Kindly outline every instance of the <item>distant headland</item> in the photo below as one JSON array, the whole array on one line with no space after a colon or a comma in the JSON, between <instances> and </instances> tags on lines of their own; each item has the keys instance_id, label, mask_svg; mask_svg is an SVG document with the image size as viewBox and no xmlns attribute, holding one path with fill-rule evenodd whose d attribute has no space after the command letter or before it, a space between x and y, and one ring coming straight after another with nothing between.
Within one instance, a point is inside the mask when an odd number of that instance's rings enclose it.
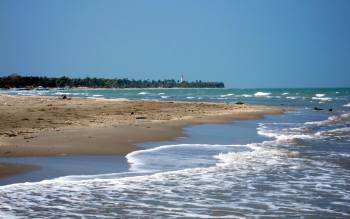
<instances>
[{"instance_id":1,"label":"distant headland","mask_svg":"<svg viewBox=\"0 0 350 219\"><path fill-rule=\"evenodd\" d=\"M160 80L137 80L124 78L122 79L114 79L90 77L82 78L56 77L23 76L15 74L12 75L0 77L0 88L28 88L28 89L41 87L45 88L68 87L106 88L223 88L225 87L223 82L207 82L199 80L193 81L176 80L172 79Z\"/></svg>"}]
</instances>

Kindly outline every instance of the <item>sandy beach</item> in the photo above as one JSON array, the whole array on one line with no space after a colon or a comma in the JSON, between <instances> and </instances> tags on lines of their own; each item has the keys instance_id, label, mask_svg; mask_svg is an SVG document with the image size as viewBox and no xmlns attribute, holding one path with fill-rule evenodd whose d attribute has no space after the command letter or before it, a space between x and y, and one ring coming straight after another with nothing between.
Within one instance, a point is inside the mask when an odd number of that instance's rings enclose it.
<instances>
[{"instance_id":1,"label":"sandy beach","mask_svg":"<svg viewBox=\"0 0 350 219\"><path fill-rule=\"evenodd\" d=\"M222 123L244 119L255 119L267 114L283 113L285 109L273 107L218 103L178 102L166 102L147 100L131 100L120 99L114 100L96 99L74 98L63 99L58 97L28 97L0 95L0 156L5 157L34 156L79 155L123 155L138 149L135 145L143 142L169 140L183 136L182 127L193 124L210 123ZM12 168L12 165L0 165L0 176L12 171L8 169L28 171L33 169L25 166Z\"/></svg>"}]
</instances>

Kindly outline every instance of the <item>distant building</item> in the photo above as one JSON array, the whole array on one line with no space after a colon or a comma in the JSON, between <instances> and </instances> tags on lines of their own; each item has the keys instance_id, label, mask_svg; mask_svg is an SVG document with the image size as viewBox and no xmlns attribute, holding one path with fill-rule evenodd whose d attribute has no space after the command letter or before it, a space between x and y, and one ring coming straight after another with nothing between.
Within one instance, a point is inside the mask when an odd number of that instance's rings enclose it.
<instances>
[{"instance_id":1,"label":"distant building","mask_svg":"<svg viewBox=\"0 0 350 219\"><path fill-rule=\"evenodd\" d=\"M184 80L184 79L183 75L181 75L180 82L181 84Z\"/></svg>"}]
</instances>

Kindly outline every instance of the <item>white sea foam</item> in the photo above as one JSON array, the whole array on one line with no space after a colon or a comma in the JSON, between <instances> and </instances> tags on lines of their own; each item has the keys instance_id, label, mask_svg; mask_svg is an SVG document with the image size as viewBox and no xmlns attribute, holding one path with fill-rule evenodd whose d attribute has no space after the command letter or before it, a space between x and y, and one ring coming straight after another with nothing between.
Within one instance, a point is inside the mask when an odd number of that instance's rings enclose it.
<instances>
[{"instance_id":1,"label":"white sea foam","mask_svg":"<svg viewBox=\"0 0 350 219\"><path fill-rule=\"evenodd\" d=\"M147 92L139 92L138 95L146 95L150 93Z\"/></svg>"},{"instance_id":2,"label":"white sea foam","mask_svg":"<svg viewBox=\"0 0 350 219\"><path fill-rule=\"evenodd\" d=\"M189 96L185 98L189 99L194 99L196 97L191 96Z\"/></svg>"},{"instance_id":3,"label":"white sea foam","mask_svg":"<svg viewBox=\"0 0 350 219\"><path fill-rule=\"evenodd\" d=\"M70 95L73 93L65 92L56 92L53 94L58 95Z\"/></svg>"},{"instance_id":4,"label":"white sea foam","mask_svg":"<svg viewBox=\"0 0 350 219\"><path fill-rule=\"evenodd\" d=\"M350 127L343 127L350 119L350 113L347 113L336 116L332 116L325 120L301 123L276 123L278 124L271 123L263 124L259 124L258 130L258 134L271 138L275 139L277 143L282 144L293 144L299 142L299 140L312 140L316 139L331 140L345 140L350 138Z\"/></svg>"},{"instance_id":5,"label":"white sea foam","mask_svg":"<svg viewBox=\"0 0 350 219\"><path fill-rule=\"evenodd\" d=\"M257 97L269 96L271 93L265 92L256 92L254 95Z\"/></svg>"},{"instance_id":6,"label":"white sea foam","mask_svg":"<svg viewBox=\"0 0 350 219\"><path fill-rule=\"evenodd\" d=\"M94 97L103 97L105 95L91 95Z\"/></svg>"},{"instance_id":7,"label":"white sea foam","mask_svg":"<svg viewBox=\"0 0 350 219\"><path fill-rule=\"evenodd\" d=\"M296 140L303 139L303 140L307 139L311 139L315 138L313 135L297 133L298 134L293 133L283 132L277 132L274 130L268 130L260 128L258 131L258 134L261 135L271 138L275 138L278 143L286 142L284 143L292 143L296 141Z\"/></svg>"},{"instance_id":8,"label":"white sea foam","mask_svg":"<svg viewBox=\"0 0 350 219\"><path fill-rule=\"evenodd\" d=\"M171 170L176 170L180 169L193 168L201 166L215 165L215 161L211 158L218 153L232 151L238 152L242 151L249 150L248 148L241 145L221 145L199 144L179 144L177 145L166 145L148 149L133 152L128 154L126 157L131 165L131 170L138 172L150 171ZM201 151L201 154L196 154L195 151ZM181 163L176 161L181 160Z\"/></svg>"},{"instance_id":9,"label":"white sea foam","mask_svg":"<svg viewBox=\"0 0 350 219\"><path fill-rule=\"evenodd\" d=\"M245 94L240 95L243 97L252 97L254 95Z\"/></svg>"},{"instance_id":10,"label":"white sea foam","mask_svg":"<svg viewBox=\"0 0 350 219\"><path fill-rule=\"evenodd\" d=\"M227 97L235 95L232 93L227 93L229 94L221 95L219 96L221 97Z\"/></svg>"},{"instance_id":11,"label":"white sea foam","mask_svg":"<svg viewBox=\"0 0 350 219\"><path fill-rule=\"evenodd\" d=\"M312 97L313 100L327 101L331 101L333 99L329 97Z\"/></svg>"},{"instance_id":12,"label":"white sea foam","mask_svg":"<svg viewBox=\"0 0 350 219\"><path fill-rule=\"evenodd\" d=\"M282 93L282 95L288 95L290 93L284 92L286 93Z\"/></svg>"},{"instance_id":13,"label":"white sea foam","mask_svg":"<svg viewBox=\"0 0 350 219\"><path fill-rule=\"evenodd\" d=\"M318 125L335 124L340 122L349 121L350 119L350 113L344 113L344 114L333 116L328 117L326 120L321 121L305 122L306 125Z\"/></svg>"},{"instance_id":14,"label":"white sea foam","mask_svg":"<svg viewBox=\"0 0 350 219\"><path fill-rule=\"evenodd\" d=\"M162 99L166 99L170 97L168 96L161 96Z\"/></svg>"},{"instance_id":15,"label":"white sea foam","mask_svg":"<svg viewBox=\"0 0 350 219\"><path fill-rule=\"evenodd\" d=\"M329 130L321 131L316 132L315 135L318 136L333 136L339 138L337 139L345 137L350 137L350 127L343 127L341 128L337 128Z\"/></svg>"},{"instance_id":16,"label":"white sea foam","mask_svg":"<svg viewBox=\"0 0 350 219\"><path fill-rule=\"evenodd\" d=\"M166 93L158 93L158 95L164 95Z\"/></svg>"},{"instance_id":17,"label":"white sea foam","mask_svg":"<svg viewBox=\"0 0 350 219\"><path fill-rule=\"evenodd\" d=\"M350 107L350 103L346 104L345 103L344 107Z\"/></svg>"},{"instance_id":18,"label":"white sea foam","mask_svg":"<svg viewBox=\"0 0 350 219\"><path fill-rule=\"evenodd\" d=\"M287 96L286 99L290 99L294 100L298 98L299 97L293 96Z\"/></svg>"},{"instance_id":19,"label":"white sea foam","mask_svg":"<svg viewBox=\"0 0 350 219\"><path fill-rule=\"evenodd\" d=\"M326 95L324 94L315 94L316 97L324 97Z\"/></svg>"},{"instance_id":20,"label":"white sea foam","mask_svg":"<svg viewBox=\"0 0 350 219\"><path fill-rule=\"evenodd\" d=\"M217 165L217 166L224 167L232 167L240 169L242 168L246 168L247 162L248 162L252 160L259 160L260 163L263 159L264 165L264 167L262 169L267 167L265 165L275 165L278 161L278 157L283 155L283 154L280 150L263 148L259 146L263 144L267 142L262 143L258 143L248 144L247 147L251 148L251 151L246 151L238 153L234 152L225 153L221 153L215 156L214 157L220 161ZM274 157L274 159L265 159L268 158L269 156L269 158ZM258 168L260 167L256 167L254 168Z\"/></svg>"}]
</instances>

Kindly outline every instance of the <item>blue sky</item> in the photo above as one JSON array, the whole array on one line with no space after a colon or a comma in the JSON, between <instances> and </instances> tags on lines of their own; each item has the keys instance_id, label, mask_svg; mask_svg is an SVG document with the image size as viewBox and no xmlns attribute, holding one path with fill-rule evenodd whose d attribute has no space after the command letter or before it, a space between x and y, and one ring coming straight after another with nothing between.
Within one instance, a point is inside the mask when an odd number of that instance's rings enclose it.
<instances>
[{"instance_id":1,"label":"blue sky","mask_svg":"<svg viewBox=\"0 0 350 219\"><path fill-rule=\"evenodd\" d=\"M54 0L0 0L0 76L18 72L23 75L34 75L84 77L89 76L117 78L153 79L178 78L184 73L186 80L212 80L225 82L227 87L350 87L350 0L244 0L212 1L196 0L160 1Z\"/></svg>"}]
</instances>

